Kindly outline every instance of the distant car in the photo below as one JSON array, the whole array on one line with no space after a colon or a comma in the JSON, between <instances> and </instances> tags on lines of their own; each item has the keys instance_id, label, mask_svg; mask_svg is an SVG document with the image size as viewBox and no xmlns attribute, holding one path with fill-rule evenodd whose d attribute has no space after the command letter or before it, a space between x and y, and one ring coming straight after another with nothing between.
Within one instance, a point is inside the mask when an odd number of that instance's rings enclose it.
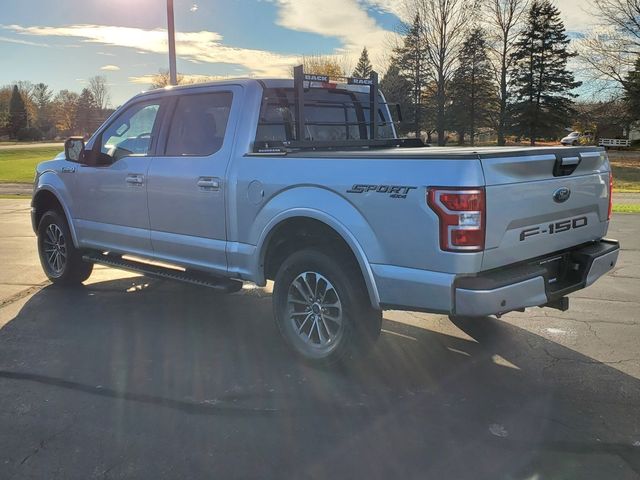
<instances>
[{"instance_id":1,"label":"distant car","mask_svg":"<svg viewBox=\"0 0 640 480\"><path fill-rule=\"evenodd\" d=\"M580 140L584 138L590 138L590 135L574 131L567 136L561 139L560 144L567 146L576 146L580 144Z\"/></svg>"}]
</instances>

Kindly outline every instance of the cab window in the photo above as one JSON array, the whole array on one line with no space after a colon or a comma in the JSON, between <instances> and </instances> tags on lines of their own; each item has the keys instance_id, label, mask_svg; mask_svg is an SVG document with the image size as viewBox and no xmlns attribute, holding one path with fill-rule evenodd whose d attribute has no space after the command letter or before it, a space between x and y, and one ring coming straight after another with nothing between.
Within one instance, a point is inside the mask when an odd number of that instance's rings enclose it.
<instances>
[{"instance_id":1,"label":"cab window","mask_svg":"<svg viewBox=\"0 0 640 480\"><path fill-rule=\"evenodd\" d=\"M305 140L331 141L350 140L364 140L370 138L369 127L370 111L368 93L335 88L336 89L305 89ZM256 140L260 141L284 141L295 140L295 106L293 89L289 88L264 89ZM392 122L387 109L380 107L377 113L377 139L394 138ZM384 105L383 97L379 96L379 104Z\"/></svg>"},{"instance_id":2,"label":"cab window","mask_svg":"<svg viewBox=\"0 0 640 480\"><path fill-rule=\"evenodd\" d=\"M102 153L110 156L116 161L121 158L132 155L142 156L150 154L151 145L160 106L159 102L137 104L128 108L107 127L102 134L102 139L100 149Z\"/></svg>"},{"instance_id":3,"label":"cab window","mask_svg":"<svg viewBox=\"0 0 640 480\"><path fill-rule=\"evenodd\" d=\"M233 97L232 92L215 92L212 93L185 95L178 98L168 134L165 156L207 156L219 151L223 144Z\"/></svg>"}]
</instances>

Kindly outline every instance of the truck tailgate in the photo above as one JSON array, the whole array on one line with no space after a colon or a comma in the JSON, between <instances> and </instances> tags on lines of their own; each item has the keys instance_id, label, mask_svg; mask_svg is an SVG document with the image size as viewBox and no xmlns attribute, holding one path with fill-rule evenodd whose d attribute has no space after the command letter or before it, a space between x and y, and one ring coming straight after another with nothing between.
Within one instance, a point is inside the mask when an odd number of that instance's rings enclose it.
<instances>
[{"instance_id":1,"label":"truck tailgate","mask_svg":"<svg viewBox=\"0 0 640 480\"><path fill-rule=\"evenodd\" d=\"M486 182L486 238L482 269L487 270L551 253L601 238L606 234L609 199L609 163L605 152L601 149L579 147L573 148L510 151L503 154L488 153L480 155Z\"/></svg>"}]
</instances>

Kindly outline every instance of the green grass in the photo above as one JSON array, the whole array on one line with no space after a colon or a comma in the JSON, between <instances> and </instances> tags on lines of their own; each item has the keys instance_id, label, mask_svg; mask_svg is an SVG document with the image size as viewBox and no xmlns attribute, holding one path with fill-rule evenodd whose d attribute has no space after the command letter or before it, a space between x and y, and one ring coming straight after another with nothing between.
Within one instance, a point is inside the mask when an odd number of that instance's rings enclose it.
<instances>
[{"instance_id":1,"label":"green grass","mask_svg":"<svg viewBox=\"0 0 640 480\"><path fill-rule=\"evenodd\" d=\"M640 204L614 204L613 207L613 212L618 213L640 213Z\"/></svg>"},{"instance_id":2,"label":"green grass","mask_svg":"<svg viewBox=\"0 0 640 480\"><path fill-rule=\"evenodd\" d=\"M15 149L0 149L0 182L9 183L13 182L20 183L31 183L34 178L36 165L42 161L52 159L63 150L61 147L35 147Z\"/></svg>"},{"instance_id":3,"label":"green grass","mask_svg":"<svg viewBox=\"0 0 640 480\"><path fill-rule=\"evenodd\" d=\"M614 191L619 192L640 192L640 160L635 164L626 163L621 165L616 162L612 162L612 166L614 182Z\"/></svg>"},{"instance_id":4,"label":"green grass","mask_svg":"<svg viewBox=\"0 0 640 480\"><path fill-rule=\"evenodd\" d=\"M614 191L619 192L640 192L640 153L625 151L624 154L614 151L610 151L609 156L614 178Z\"/></svg>"},{"instance_id":5,"label":"green grass","mask_svg":"<svg viewBox=\"0 0 640 480\"><path fill-rule=\"evenodd\" d=\"M31 200L31 195L10 194L9 194L0 194L0 200L3 199L16 199Z\"/></svg>"}]
</instances>

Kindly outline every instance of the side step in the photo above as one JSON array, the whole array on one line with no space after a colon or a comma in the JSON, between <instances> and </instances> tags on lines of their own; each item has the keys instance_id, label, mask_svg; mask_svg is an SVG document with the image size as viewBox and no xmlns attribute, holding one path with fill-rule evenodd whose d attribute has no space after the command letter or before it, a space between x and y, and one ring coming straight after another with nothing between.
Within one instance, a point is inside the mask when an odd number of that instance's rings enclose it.
<instances>
[{"instance_id":1,"label":"side step","mask_svg":"<svg viewBox=\"0 0 640 480\"><path fill-rule=\"evenodd\" d=\"M143 262L126 259L119 255L113 254L105 254L97 252L84 255L83 260L87 262L104 265L119 269L140 273L146 276L183 282L207 287L223 293L231 293L239 291L243 287L243 282L235 280L212 276L204 273L193 271L184 271Z\"/></svg>"}]
</instances>

